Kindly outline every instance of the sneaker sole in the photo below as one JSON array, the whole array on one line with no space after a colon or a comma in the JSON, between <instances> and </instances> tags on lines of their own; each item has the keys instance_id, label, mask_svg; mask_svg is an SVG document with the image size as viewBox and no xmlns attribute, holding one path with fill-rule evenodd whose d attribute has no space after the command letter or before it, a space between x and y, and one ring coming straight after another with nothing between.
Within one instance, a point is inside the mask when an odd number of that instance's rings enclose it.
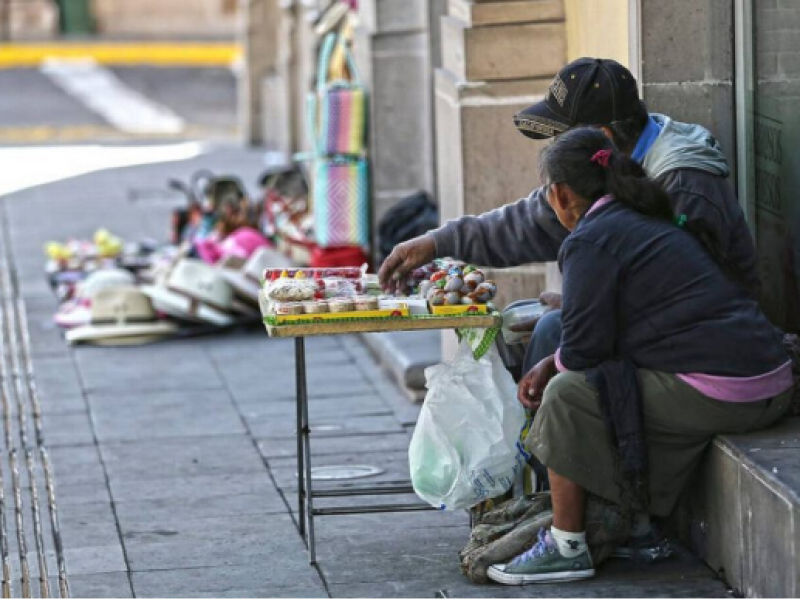
<instances>
[{"instance_id":1,"label":"sneaker sole","mask_svg":"<svg viewBox=\"0 0 800 600\"><path fill-rule=\"evenodd\" d=\"M576 571L566 571L554 573L549 573L533 575L515 574L509 574L493 566L487 570L487 576L494 581L506 585L522 585L540 583L549 583L578 581L588 579L595 576L595 570L591 569Z\"/></svg>"}]
</instances>

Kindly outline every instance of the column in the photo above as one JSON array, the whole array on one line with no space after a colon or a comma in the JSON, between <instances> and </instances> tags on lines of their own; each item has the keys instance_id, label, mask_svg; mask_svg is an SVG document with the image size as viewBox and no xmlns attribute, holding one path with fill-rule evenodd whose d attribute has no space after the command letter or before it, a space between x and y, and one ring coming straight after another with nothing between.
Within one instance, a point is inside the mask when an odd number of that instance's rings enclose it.
<instances>
[{"instance_id":1,"label":"column","mask_svg":"<svg viewBox=\"0 0 800 600\"><path fill-rule=\"evenodd\" d=\"M242 7L242 18L240 28L242 41L244 66L239 81L239 94L241 129L246 143L253 145L263 145L265 141L264 121L265 117L264 85L267 78L274 75L277 64L278 54L279 15L278 0L244 0Z\"/></svg>"},{"instance_id":2,"label":"column","mask_svg":"<svg viewBox=\"0 0 800 600\"><path fill-rule=\"evenodd\" d=\"M442 20L442 67L435 72L438 189L442 222L466 214L479 214L528 195L538 184L538 157L543 145L519 134L513 124L513 115L543 97L553 77L566 62L567 50L563 0L449 0L448 13ZM545 288L545 265L532 265L511 269L490 271L500 291L497 301L500 308L515 299L536 297Z\"/></svg>"},{"instance_id":3,"label":"column","mask_svg":"<svg viewBox=\"0 0 800 600\"><path fill-rule=\"evenodd\" d=\"M430 8L428 0L359 0L359 22L354 41L354 53L362 80L370 92L369 151L373 189L373 219L375 226L386 211L403 198L419 190L435 194L432 67L430 29Z\"/></svg>"}]
</instances>

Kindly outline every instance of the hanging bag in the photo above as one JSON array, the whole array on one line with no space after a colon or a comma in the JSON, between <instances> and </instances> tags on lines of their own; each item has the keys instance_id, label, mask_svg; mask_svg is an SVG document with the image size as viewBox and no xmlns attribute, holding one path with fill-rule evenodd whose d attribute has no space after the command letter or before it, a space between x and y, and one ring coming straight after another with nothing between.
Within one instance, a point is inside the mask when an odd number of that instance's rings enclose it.
<instances>
[{"instance_id":1,"label":"hanging bag","mask_svg":"<svg viewBox=\"0 0 800 600\"><path fill-rule=\"evenodd\" d=\"M320 54L316 92L308 96L308 127L310 136L314 144L313 190L314 228L317 243L322 249L345 246L368 247L370 226L368 162L364 156L366 133L366 93L360 82L351 52L344 42L331 33L324 38ZM344 57L352 80L330 80L333 54L338 45L339 55ZM346 71L341 67L337 72Z\"/></svg>"}]
</instances>

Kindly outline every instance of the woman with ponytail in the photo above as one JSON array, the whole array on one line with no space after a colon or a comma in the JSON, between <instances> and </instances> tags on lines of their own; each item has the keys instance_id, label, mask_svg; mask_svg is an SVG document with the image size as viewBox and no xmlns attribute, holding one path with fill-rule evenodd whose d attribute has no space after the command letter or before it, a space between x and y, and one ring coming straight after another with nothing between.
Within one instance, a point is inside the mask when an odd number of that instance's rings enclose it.
<instances>
[{"instance_id":1,"label":"woman with ponytail","mask_svg":"<svg viewBox=\"0 0 800 600\"><path fill-rule=\"evenodd\" d=\"M558 256L563 275L563 331L558 352L536 364L519 382L518 400L536 416L525 445L548 470L553 504L553 527L541 531L531 549L508 563L490 567L488 577L506 584L566 581L591 577L596 572L583 524L587 493L617 505L631 522L631 539L648 535L651 516L668 517L713 435L741 433L770 426L789 409L792 384L791 362L782 347L781 338L746 291L728 278L701 243L675 222L666 192L646 177L640 166L619 152L599 129L576 129L559 136L542 154L542 177L548 186L547 201L569 233Z\"/></svg>"}]
</instances>

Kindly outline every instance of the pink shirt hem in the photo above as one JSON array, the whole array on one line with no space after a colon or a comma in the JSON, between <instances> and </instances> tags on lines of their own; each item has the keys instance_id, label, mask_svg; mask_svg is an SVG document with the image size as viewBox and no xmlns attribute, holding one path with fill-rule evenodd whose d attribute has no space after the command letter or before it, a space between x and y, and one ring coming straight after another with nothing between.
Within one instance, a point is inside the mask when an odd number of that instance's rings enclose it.
<instances>
[{"instance_id":1,"label":"pink shirt hem","mask_svg":"<svg viewBox=\"0 0 800 600\"><path fill-rule=\"evenodd\" d=\"M727 377L702 374L676 374L677 377L704 395L713 399L721 401L742 403L762 401L779 395L793 386L792 363L788 361L780 367L768 373L751 377ZM559 372L569 371L561 361L561 348L556 351L554 358L556 366Z\"/></svg>"}]
</instances>

